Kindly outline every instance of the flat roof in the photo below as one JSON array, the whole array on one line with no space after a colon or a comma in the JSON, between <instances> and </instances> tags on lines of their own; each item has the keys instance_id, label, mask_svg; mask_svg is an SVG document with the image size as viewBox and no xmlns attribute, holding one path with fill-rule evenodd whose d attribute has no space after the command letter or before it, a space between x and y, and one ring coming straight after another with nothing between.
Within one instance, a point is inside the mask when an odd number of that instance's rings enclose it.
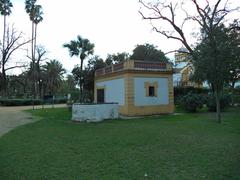
<instances>
[{"instance_id":1,"label":"flat roof","mask_svg":"<svg viewBox=\"0 0 240 180\"><path fill-rule=\"evenodd\" d=\"M133 70L136 71L161 72L171 72L173 71L172 66L170 63L161 62L151 61L132 60L128 60L128 61L116 64L111 65L104 68L98 69L95 72L95 77L103 76L106 75L118 72L125 71Z\"/></svg>"}]
</instances>

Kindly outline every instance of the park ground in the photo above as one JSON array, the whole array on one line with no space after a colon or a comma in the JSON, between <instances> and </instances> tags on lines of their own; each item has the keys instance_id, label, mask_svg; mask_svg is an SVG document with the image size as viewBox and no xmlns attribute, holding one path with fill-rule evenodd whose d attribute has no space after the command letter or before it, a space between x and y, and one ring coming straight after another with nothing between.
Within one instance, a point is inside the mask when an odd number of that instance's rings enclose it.
<instances>
[{"instance_id":1,"label":"park ground","mask_svg":"<svg viewBox=\"0 0 240 180\"><path fill-rule=\"evenodd\" d=\"M38 119L36 116L34 119L30 113L23 112L23 110L26 110L34 108L36 109L57 107L63 107L67 105L61 104L51 106L53 105L43 105L45 106L38 105L33 107L31 106L24 106L8 107L0 106L0 137L4 134L17 127L18 126L33 122L37 121Z\"/></svg>"},{"instance_id":2,"label":"park ground","mask_svg":"<svg viewBox=\"0 0 240 180\"><path fill-rule=\"evenodd\" d=\"M240 108L231 108L222 114L223 118L223 123L219 124L215 122L215 114L206 112L197 113L193 114L189 113L179 113L175 115L167 115L141 118L124 120L108 120L101 123L75 123L70 121L71 115L67 108L56 108L52 109L27 110L29 114L24 113L32 123L26 124L18 127L5 134L0 137L0 179L94 179L240 179ZM37 118L32 118L31 114Z\"/></svg>"}]
</instances>

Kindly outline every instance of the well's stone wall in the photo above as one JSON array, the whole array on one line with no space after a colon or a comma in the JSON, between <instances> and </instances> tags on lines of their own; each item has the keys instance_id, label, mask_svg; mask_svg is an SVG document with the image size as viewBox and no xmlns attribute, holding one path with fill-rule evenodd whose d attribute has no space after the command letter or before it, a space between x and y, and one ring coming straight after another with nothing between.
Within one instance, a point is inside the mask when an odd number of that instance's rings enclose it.
<instances>
[{"instance_id":1,"label":"well's stone wall","mask_svg":"<svg viewBox=\"0 0 240 180\"><path fill-rule=\"evenodd\" d=\"M99 122L104 120L105 119L114 119L119 118L119 105L117 104L110 103L108 104L73 104L72 109L72 119L73 121L86 122Z\"/></svg>"}]
</instances>

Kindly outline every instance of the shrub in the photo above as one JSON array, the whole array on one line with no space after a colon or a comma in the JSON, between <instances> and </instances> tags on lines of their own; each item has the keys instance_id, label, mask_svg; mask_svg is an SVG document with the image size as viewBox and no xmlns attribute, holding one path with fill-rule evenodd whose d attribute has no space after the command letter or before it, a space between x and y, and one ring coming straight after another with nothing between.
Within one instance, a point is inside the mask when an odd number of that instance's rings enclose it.
<instances>
[{"instance_id":1,"label":"shrub","mask_svg":"<svg viewBox=\"0 0 240 180\"><path fill-rule=\"evenodd\" d=\"M205 100L203 96L196 94L194 94L190 92L191 93L189 93L181 98L180 102L180 106L185 110L189 112L196 112L198 108L202 108Z\"/></svg>"},{"instance_id":2,"label":"shrub","mask_svg":"<svg viewBox=\"0 0 240 180\"><path fill-rule=\"evenodd\" d=\"M232 95L231 99L232 97L232 101L233 105L240 105L240 95Z\"/></svg>"},{"instance_id":3,"label":"shrub","mask_svg":"<svg viewBox=\"0 0 240 180\"><path fill-rule=\"evenodd\" d=\"M67 102L67 98L58 98L54 99L54 104L66 104Z\"/></svg>"},{"instance_id":4,"label":"shrub","mask_svg":"<svg viewBox=\"0 0 240 180\"><path fill-rule=\"evenodd\" d=\"M213 95L209 95L208 98L206 105L207 105L209 111L212 112L216 112L216 99L214 95L212 94ZM229 95L223 95L222 97L221 95L220 102L220 109L222 110L226 108L230 105L231 99Z\"/></svg>"},{"instance_id":5,"label":"shrub","mask_svg":"<svg viewBox=\"0 0 240 180\"><path fill-rule=\"evenodd\" d=\"M190 93L201 95L207 95L209 91L209 89L203 88L187 87L174 87L174 102L176 105L180 105L181 104L181 100L183 96L188 95Z\"/></svg>"}]
</instances>

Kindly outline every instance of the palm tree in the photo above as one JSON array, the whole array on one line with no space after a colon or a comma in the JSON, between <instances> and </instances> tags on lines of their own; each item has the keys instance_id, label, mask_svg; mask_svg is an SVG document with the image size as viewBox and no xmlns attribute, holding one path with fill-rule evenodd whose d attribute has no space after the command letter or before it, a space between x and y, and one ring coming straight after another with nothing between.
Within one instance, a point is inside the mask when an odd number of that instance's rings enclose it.
<instances>
[{"instance_id":1,"label":"palm tree","mask_svg":"<svg viewBox=\"0 0 240 180\"><path fill-rule=\"evenodd\" d=\"M61 63L55 59L48 62L47 61L45 65L43 65L43 71L46 82L46 87L49 91L51 95L54 95L59 87L60 87L63 77L64 73L66 72Z\"/></svg>"},{"instance_id":2,"label":"palm tree","mask_svg":"<svg viewBox=\"0 0 240 180\"><path fill-rule=\"evenodd\" d=\"M6 33L6 21L7 15L8 17L11 13L12 12L11 9L13 6L13 5L10 0L0 0L0 11L1 15L5 16L4 17L3 26L3 31L2 48L2 60L5 60L5 51L4 53L5 49ZM4 72L6 71L2 70L2 76L1 81L6 81ZM7 85L6 84L6 82L1 82L3 86ZM0 64L0 69L1 67L1 63L5 63L1 61ZM3 87L3 89L4 91L5 87ZM4 67L3 65L2 68Z\"/></svg>"},{"instance_id":3,"label":"palm tree","mask_svg":"<svg viewBox=\"0 0 240 180\"><path fill-rule=\"evenodd\" d=\"M76 56L80 58L80 76L79 80L80 90L80 94L79 98L80 102L82 102L83 88L83 78L82 74L83 70L83 63L86 58L87 57L92 54L93 54L94 50L94 44L90 43L91 42L87 39L85 39L78 35L77 38L77 40L72 40L68 45L67 43L63 45L63 47L68 48L69 52L71 57Z\"/></svg>"},{"instance_id":4,"label":"palm tree","mask_svg":"<svg viewBox=\"0 0 240 180\"><path fill-rule=\"evenodd\" d=\"M36 5L37 0L26 0L25 3L25 9L27 13L28 14L29 14L30 19L32 23L32 32L31 55L33 57L31 57L33 64L34 66L35 64L35 56L36 48L37 30L37 26L43 19L42 14L43 16L42 6L40 5ZM33 65L33 72L34 90L34 96L36 96L36 88L37 90L36 83L36 79L34 74L35 72L35 68Z\"/></svg>"}]
</instances>

